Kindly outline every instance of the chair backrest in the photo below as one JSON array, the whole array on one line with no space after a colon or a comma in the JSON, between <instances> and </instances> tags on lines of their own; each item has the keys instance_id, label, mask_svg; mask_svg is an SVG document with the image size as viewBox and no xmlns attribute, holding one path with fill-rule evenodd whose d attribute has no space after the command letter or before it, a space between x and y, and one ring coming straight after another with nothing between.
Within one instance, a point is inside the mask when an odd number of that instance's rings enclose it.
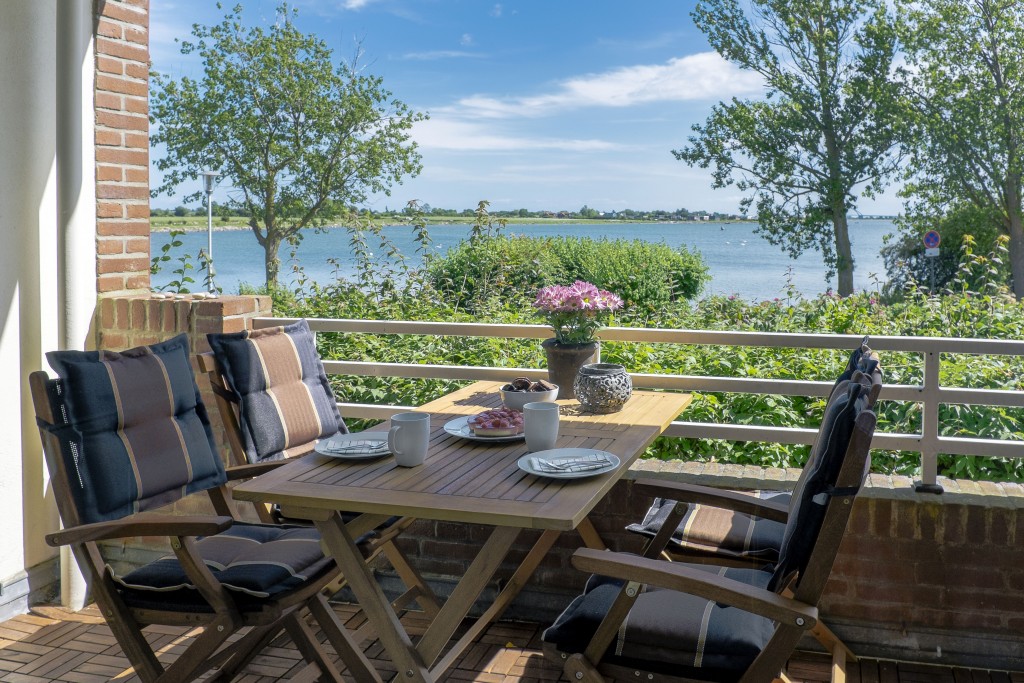
<instances>
[{"instance_id":1,"label":"chair backrest","mask_svg":"<svg viewBox=\"0 0 1024 683\"><path fill-rule=\"evenodd\" d=\"M44 372L32 373L31 386L48 466L57 486L66 487L55 496L65 525L105 521L167 505L191 493L220 486L226 479L224 467L215 447L206 410L200 398L191 368L187 335L182 335L161 343L120 352L57 351L46 354L50 364L57 372L60 379L50 380Z\"/></svg>"},{"instance_id":2,"label":"chair backrest","mask_svg":"<svg viewBox=\"0 0 1024 683\"><path fill-rule=\"evenodd\" d=\"M825 416L829 411L829 407L841 390L846 390L851 379L858 373L869 378L872 383L873 388L868 397L867 408L872 409L881 387L881 371L877 353L868 347L868 339L866 335L860 345L853 350L843 371L835 381L826 403ZM816 460L825 452L830 452L837 456L835 449L828 451L821 442L824 432L824 419L809 453L808 459L793 490L798 491L804 486L806 479L817 466Z\"/></svg>"},{"instance_id":3,"label":"chair backrest","mask_svg":"<svg viewBox=\"0 0 1024 683\"><path fill-rule=\"evenodd\" d=\"M224 390L218 403L227 430L237 430L245 460L250 463L278 460L309 451L317 440L348 431L340 415L322 363L316 350L315 339L305 319L289 325L234 333L207 335L214 357L217 376L210 378L216 392L220 386Z\"/></svg>"},{"instance_id":4,"label":"chair backrest","mask_svg":"<svg viewBox=\"0 0 1024 683\"><path fill-rule=\"evenodd\" d=\"M793 492L788 518L777 562L769 588L779 590L786 587L795 575L799 584L803 583L814 554L819 548L829 546L819 542L827 515L835 498L848 504L860 489L870 468L870 444L876 420L872 408L881 386L881 373L875 361L869 368L871 375L858 371L837 386L826 408L817 440L808 462ZM828 560L829 569L838 547L838 536L835 545L831 547L832 559Z\"/></svg>"}]
</instances>

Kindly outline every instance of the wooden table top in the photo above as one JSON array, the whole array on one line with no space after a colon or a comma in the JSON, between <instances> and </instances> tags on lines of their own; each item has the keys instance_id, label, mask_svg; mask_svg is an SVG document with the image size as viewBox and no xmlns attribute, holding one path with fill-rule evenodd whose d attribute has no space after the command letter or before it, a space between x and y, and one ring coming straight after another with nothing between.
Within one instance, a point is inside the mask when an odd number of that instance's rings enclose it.
<instances>
[{"instance_id":1,"label":"wooden table top","mask_svg":"<svg viewBox=\"0 0 1024 683\"><path fill-rule=\"evenodd\" d=\"M623 461L616 471L581 479L553 479L532 475L517 468L517 460L527 453L525 442L483 443L449 435L444 429L445 422L501 406L498 382L478 382L417 409L431 414L431 442L425 464L412 468L398 467L392 456L370 461L347 461L311 453L232 489L236 499L279 503L285 507L361 512L526 528L569 530L576 528L641 453L691 402L690 394L637 391L621 411L606 415L585 414L575 400L558 400L562 406L557 447L600 449L617 455ZM386 430L387 422L371 431Z\"/></svg>"}]
</instances>

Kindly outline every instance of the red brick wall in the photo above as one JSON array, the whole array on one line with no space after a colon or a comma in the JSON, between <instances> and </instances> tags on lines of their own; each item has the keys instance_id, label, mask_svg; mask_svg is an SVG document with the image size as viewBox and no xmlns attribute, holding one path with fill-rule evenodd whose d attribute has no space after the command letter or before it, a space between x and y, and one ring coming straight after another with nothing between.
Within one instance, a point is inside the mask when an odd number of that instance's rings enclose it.
<instances>
[{"instance_id":1,"label":"red brick wall","mask_svg":"<svg viewBox=\"0 0 1024 683\"><path fill-rule=\"evenodd\" d=\"M97 220L97 289L101 293L148 290L150 283L148 84L149 58L149 0L98 0L95 42L95 120Z\"/></svg>"}]
</instances>

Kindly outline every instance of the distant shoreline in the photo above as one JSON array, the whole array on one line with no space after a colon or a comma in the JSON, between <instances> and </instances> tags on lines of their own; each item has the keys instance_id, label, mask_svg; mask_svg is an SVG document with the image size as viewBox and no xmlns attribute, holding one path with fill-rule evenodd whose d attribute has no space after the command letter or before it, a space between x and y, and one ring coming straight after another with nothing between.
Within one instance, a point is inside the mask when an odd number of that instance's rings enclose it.
<instances>
[{"instance_id":1,"label":"distant shoreline","mask_svg":"<svg viewBox=\"0 0 1024 683\"><path fill-rule=\"evenodd\" d=\"M600 219L514 218L507 221L508 226L523 225L570 224L599 226L609 224L694 225L706 224L711 225L756 223L756 220L746 220L734 219L718 221L652 221L621 219ZM173 229L188 232L207 231L206 219L202 217L174 218L161 218L151 220L151 233L167 233ZM249 230L249 226L233 222L225 223L215 220L212 227L215 232ZM427 225L473 225L474 219L450 219L446 217L443 221L428 219ZM392 221L380 224L384 227L408 227L412 223ZM858 218L853 220L881 220L890 221L894 218L873 218ZM182 221L184 222L167 224L167 221ZM338 224L323 227L344 227Z\"/></svg>"}]
</instances>

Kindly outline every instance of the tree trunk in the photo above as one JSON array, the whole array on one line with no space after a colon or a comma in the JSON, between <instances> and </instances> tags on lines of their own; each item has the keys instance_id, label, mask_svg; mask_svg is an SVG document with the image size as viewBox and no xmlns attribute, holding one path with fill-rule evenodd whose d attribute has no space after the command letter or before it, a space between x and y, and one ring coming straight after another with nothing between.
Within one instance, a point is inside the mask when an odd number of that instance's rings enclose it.
<instances>
[{"instance_id":1,"label":"tree trunk","mask_svg":"<svg viewBox=\"0 0 1024 683\"><path fill-rule=\"evenodd\" d=\"M848 223L848 218L845 206L841 205L833 207L833 221L837 262L838 288L838 294L843 297L853 295L854 287L853 282L854 266Z\"/></svg>"},{"instance_id":2,"label":"tree trunk","mask_svg":"<svg viewBox=\"0 0 1024 683\"><path fill-rule=\"evenodd\" d=\"M1018 300L1024 299L1024 221L1022 215L1021 178L1015 174L1010 174L1007 179L1005 190L1009 237L1009 253L1013 292Z\"/></svg>"},{"instance_id":3,"label":"tree trunk","mask_svg":"<svg viewBox=\"0 0 1024 683\"><path fill-rule=\"evenodd\" d=\"M279 250L282 240L275 235L271 235L268 231L268 234L263 245L265 253L265 279L268 290L276 289L278 285L278 278L280 265Z\"/></svg>"}]
</instances>

